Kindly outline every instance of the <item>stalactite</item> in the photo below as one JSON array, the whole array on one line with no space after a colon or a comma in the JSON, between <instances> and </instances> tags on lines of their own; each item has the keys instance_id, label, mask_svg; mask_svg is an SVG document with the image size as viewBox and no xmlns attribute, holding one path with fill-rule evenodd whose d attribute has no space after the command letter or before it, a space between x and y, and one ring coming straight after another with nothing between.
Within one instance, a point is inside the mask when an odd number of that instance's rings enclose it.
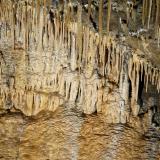
<instances>
[{"instance_id":1,"label":"stalactite","mask_svg":"<svg viewBox=\"0 0 160 160\"><path fill-rule=\"evenodd\" d=\"M152 73L151 82L153 86L154 84L155 74L155 70L156 69L152 68Z\"/></svg>"},{"instance_id":2,"label":"stalactite","mask_svg":"<svg viewBox=\"0 0 160 160\"><path fill-rule=\"evenodd\" d=\"M156 0L156 7L157 5L156 13L155 26L156 33L155 33L157 36L158 26L159 24L160 26L159 22L160 24L160 1L158 0Z\"/></svg>"},{"instance_id":3,"label":"stalactite","mask_svg":"<svg viewBox=\"0 0 160 160\"><path fill-rule=\"evenodd\" d=\"M135 83L136 77L136 73L135 75L136 70L135 61L133 64L133 68L131 78L132 92L131 103L131 107L135 107L135 100L136 96L135 98L136 94L136 87ZM134 110L135 109L132 109L132 113Z\"/></svg>"},{"instance_id":4,"label":"stalactite","mask_svg":"<svg viewBox=\"0 0 160 160\"><path fill-rule=\"evenodd\" d=\"M13 5L13 49L15 49L16 35L16 16L17 6L16 5L17 4Z\"/></svg>"},{"instance_id":5,"label":"stalactite","mask_svg":"<svg viewBox=\"0 0 160 160\"><path fill-rule=\"evenodd\" d=\"M157 83L157 81L158 69L157 68L153 68L155 69L155 73L154 82L155 87Z\"/></svg>"},{"instance_id":6,"label":"stalactite","mask_svg":"<svg viewBox=\"0 0 160 160\"><path fill-rule=\"evenodd\" d=\"M32 10L31 6L29 6L28 13L28 47L30 50L30 45L32 32Z\"/></svg>"},{"instance_id":7,"label":"stalactite","mask_svg":"<svg viewBox=\"0 0 160 160\"><path fill-rule=\"evenodd\" d=\"M160 90L160 72L159 70L158 79L158 87L159 85L158 94Z\"/></svg>"},{"instance_id":8,"label":"stalactite","mask_svg":"<svg viewBox=\"0 0 160 160\"><path fill-rule=\"evenodd\" d=\"M41 4L40 1L42 0L37 0L36 3L36 28L39 28L40 14L41 10L40 12L41 9L41 5L40 7ZM37 36L38 38L38 29L36 35L36 39L38 42Z\"/></svg>"},{"instance_id":9,"label":"stalactite","mask_svg":"<svg viewBox=\"0 0 160 160\"><path fill-rule=\"evenodd\" d=\"M78 66L80 67L82 52L82 8L79 4L78 6L78 10L77 17L78 21L77 28L78 26L77 34L78 32L77 37L77 52L79 56L79 62Z\"/></svg>"},{"instance_id":10,"label":"stalactite","mask_svg":"<svg viewBox=\"0 0 160 160\"><path fill-rule=\"evenodd\" d=\"M60 38L60 43L63 47L63 21L61 21L61 26L60 24L61 28L60 30L61 30L60 34L61 40Z\"/></svg>"},{"instance_id":11,"label":"stalactite","mask_svg":"<svg viewBox=\"0 0 160 160\"><path fill-rule=\"evenodd\" d=\"M155 73L153 81L153 85L157 86L156 85L156 80L157 72L157 68L154 68Z\"/></svg>"},{"instance_id":12,"label":"stalactite","mask_svg":"<svg viewBox=\"0 0 160 160\"><path fill-rule=\"evenodd\" d=\"M117 55L118 57L117 61L117 65L118 77L118 81L119 79L120 74L121 62L121 52L119 44L116 48L117 50ZM128 68L127 71L128 72ZM128 73L126 74L128 75Z\"/></svg>"},{"instance_id":13,"label":"stalactite","mask_svg":"<svg viewBox=\"0 0 160 160\"><path fill-rule=\"evenodd\" d=\"M71 51L71 34L69 28L67 34L68 39L67 37L68 41L68 50ZM70 53L69 52L69 54L70 54Z\"/></svg>"},{"instance_id":14,"label":"stalactite","mask_svg":"<svg viewBox=\"0 0 160 160\"><path fill-rule=\"evenodd\" d=\"M160 75L158 73L157 82L157 88L159 94L160 86Z\"/></svg>"},{"instance_id":15,"label":"stalactite","mask_svg":"<svg viewBox=\"0 0 160 160\"><path fill-rule=\"evenodd\" d=\"M0 1L0 18L2 21L3 13L3 3L4 2Z\"/></svg>"},{"instance_id":16,"label":"stalactite","mask_svg":"<svg viewBox=\"0 0 160 160\"><path fill-rule=\"evenodd\" d=\"M111 68L110 64L111 62L110 63L111 59L111 45L110 40L109 38L107 43L108 53L108 62L106 66L106 72L108 76L110 74Z\"/></svg>"},{"instance_id":17,"label":"stalactite","mask_svg":"<svg viewBox=\"0 0 160 160\"><path fill-rule=\"evenodd\" d=\"M139 61L136 65L136 102L138 100L138 96L139 86L139 75L140 71L139 73L140 66L139 68Z\"/></svg>"},{"instance_id":18,"label":"stalactite","mask_svg":"<svg viewBox=\"0 0 160 160\"><path fill-rule=\"evenodd\" d=\"M99 21L98 19L99 29L99 34L101 35L102 34L103 24L103 0L100 0L99 3L99 19L98 17Z\"/></svg>"},{"instance_id":19,"label":"stalactite","mask_svg":"<svg viewBox=\"0 0 160 160\"><path fill-rule=\"evenodd\" d=\"M46 0L43 0L43 16L44 28L44 32L46 32L46 27L47 27L46 25L47 21L46 23L47 17L46 19L47 9Z\"/></svg>"},{"instance_id":20,"label":"stalactite","mask_svg":"<svg viewBox=\"0 0 160 160\"><path fill-rule=\"evenodd\" d=\"M103 38L102 35L100 35L99 40L99 50L97 59L99 62L100 67L102 62L103 62L102 58L104 57L102 55L103 51L103 47L102 42Z\"/></svg>"},{"instance_id":21,"label":"stalactite","mask_svg":"<svg viewBox=\"0 0 160 160\"><path fill-rule=\"evenodd\" d=\"M105 70L106 60L106 55L107 57L106 53L107 55L106 50L106 41L107 37L105 36L104 35L103 42L103 54L102 58L103 64L103 76L105 76Z\"/></svg>"},{"instance_id":22,"label":"stalactite","mask_svg":"<svg viewBox=\"0 0 160 160\"><path fill-rule=\"evenodd\" d=\"M146 4L145 8L146 12L145 10L146 14L145 16L146 18L146 25L147 27L147 23L149 15L148 10L149 12L149 1L151 0L146 0Z\"/></svg>"},{"instance_id":23,"label":"stalactite","mask_svg":"<svg viewBox=\"0 0 160 160\"><path fill-rule=\"evenodd\" d=\"M144 72L142 71L144 70L143 61L140 61L140 65L141 71L140 70L141 74L141 80L142 82Z\"/></svg>"},{"instance_id":24,"label":"stalactite","mask_svg":"<svg viewBox=\"0 0 160 160\"><path fill-rule=\"evenodd\" d=\"M152 3L152 0L150 0L149 3L149 7L148 18L147 27L149 30L149 27L151 16Z\"/></svg>"},{"instance_id":25,"label":"stalactite","mask_svg":"<svg viewBox=\"0 0 160 160\"><path fill-rule=\"evenodd\" d=\"M54 40L55 40L54 47L56 48L57 43L56 45L56 43L58 35L58 26L57 19L54 20L54 27L55 25L54 29L55 27Z\"/></svg>"},{"instance_id":26,"label":"stalactite","mask_svg":"<svg viewBox=\"0 0 160 160\"><path fill-rule=\"evenodd\" d=\"M151 22L154 23L155 22L156 12L156 0L152 0L152 4L151 15Z\"/></svg>"},{"instance_id":27,"label":"stalactite","mask_svg":"<svg viewBox=\"0 0 160 160\"><path fill-rule=\"evenodd\" d=\"M69 2L66 7L67 7L66 12L67 12L65 16L65 22L67 26L68 26L71 19L71 7L70 2Z\"/></svg>"},{"instance_id":28,"label":"stalactite","mask_svg":"<svg viewBox=\"0 0 160 160\"><path fill-rule=\"evenodd\" d=\"M148 65L146 63L146 65L145 69L146 67L145 71L146 83L146 93L148 90Z\"/></svg>"},{"instance_id":29,"label":"stalactite","mask_svg":"<svg viewBox=\"0 0 160 160\"><path fill-rule=\"evenodd\" d=\"M25 8L25 49L28 50L28 0L27 0Z\"/></svg>"},{"instance_id":30,"label":"stalactite","mask_svg":"<svg viewBox=\"0 0 160 160\"><path fill-rule=\"evenodd\" d=\"M17 39L21 38L20 37L19 34L20 36L20 8L19 4L17 4L17 8L16 19L16 29L17 27L16 32Z\"/></svg>"},{"instance_id":31,"label":"stalactite","mask_svg":"<svg viewBox=\"0 0 160 160\"><path fill-rule=\"evenodd\" d=\"M123 98L125 101L125 108L129 101L129 85L128 78L128 74L127 73L123 76L126 76L124 78L123 87L123 91L122 92Z\"/></svg>"},{"instance_id":32,"label":"stalactite","mask_svg":"<svg viewBox=\"0 0 160 160\"><path fill-rule=\"evenodd\" d=\"M152 81L152 77L151 66L149 64L148 69L149 81L151 82Z\"/></svg>"},{"instance_id":33,"label":"stalactite","mask_svg":"<svg viewBox=\"0 0 160 160\"><path fill-rule=\"evenodd\" d=\"M142 15L142 23L143 27L145 24L146 12L145 8L146 4L146 1L148 0L143 0Z\"/></svg>"},{"instance_id":34,"label":"stalactite","mask_svg":"<svg viewBox=\"0 0 160 160\"><path fill-rule=\"evenodd\" d=\"M131 57L129 60L129 64L128 67L129 65L128 70L128 74L130 79L132 79L132 72L133 60Z\"/></svg>"},{"instance_id":35,"label":"stalactite","mask_svg":"<svg viewBox=\"0 0 160 160\"><path fill-rule=\"evenodd\" d=\"M92 0L88 0L88 22L90 22L91 10L91 6Z\"/></svg>"},{"instance_id":36,"label":"stalactite","mask_svg":"<svg viewBox=\"0 0 160 160\"><path fill-rule=\"evenodd\" d=\"M89 48L89 28L86 28L86 40L85 38L86 42L84 48L85 46L85 56L84 54L85 58L85 62L87 66L87 55Z\"/></svg>"},{"instance_id":37,"label":"stalactite","mask_svg":"<svg viewBox=\"0 0 160 160\"><path fill-rule=\"evenodd\" d=\"M158 49L160 46L160 27L159 25L158 32Z\"/></svg>"},{"instance_id":38,"label":"stalactite","mask_svg":"<svg viewBox=\"0 0 160 160\"><path fill-rule=\"evenodd\" d=\"M109 32L110 27L110 23L111 11L111 0L108 0L108 8L107 12L108 10L107 17L107 35Z\"/></svg>"},{"instance_id":39,"label":"stalactite","mask_svg":"<svg viewBox=\"0 0 160 160\"><path fill-rule=\"evenodd\" d=\"M123 95L123 91L125 91L123 89L124 85L123 87L124 75L124 65L122 63L122 67L120 71L120 78L119 85L119 89L122 95Z\"/></svg>"},{"instance_id":40,"label":"stalactite","mask_svg":"<svg viewBox=\"0 0 160 160\"><path fill-rule=\"evenodd\" d=\"M59 12L57 12L57 21L56 19L57 27L57 37L56 37L58 41L60 38L60 24L61 22Z\"/></svg>"},{"instance_id":41,"label":"stalactite","mask_svg":"<svg viewBox=\"0 0 160 160\"><path fill-rule=\"evenodd\" d=\"M84 54L85 56L85 39L86 41L85 34L85 27L83 25L83 29L81 30L83 30L82 35L82 47L83 45L82 50L82 59L85 59Z\"/></svg>"},{"instance_id":42,"label":"stalactite","mask_svg":"<svg viewBox=\"0 0 160 160\"><path fill-rule=\"evenodd\" d=\"M112 71L115 65L115 54L114 50L115 46L113 45L115 45L113 41L111 45L112 46L111 57L111 69Z\"/></svg>"},{"instance_id":43,"label":"stalactite","mask_svg":"<svg viewBox=\"0 0 160 160\"><path fill-rule=\"evenodd\" d=\"M35 2L36 1L32 0L31 3L31 11L32 19L34 16L34 14Z\"/></svg>"},{"instance_id":44,"label":"stalactite","mask_svg":"<svg viewBox=\"0 0 160 160\"><path fill-rule=\"evenodd\" d=\"M158 91L158 77L159 75L157 70L156 79L156 87Z\"/></svg>"},{"instance_id":45,"label":"stalactite","mask_svg":"<svg viewBox=\"0 0 160 160\"><path fill-rule=\"evenodd\" d=\"M7 22L4 21L8 21L6 19L6 14L7 16L6 12L7 14L6 9L7 8L6 5L4 5L4 7L3 12L4 12L3 16L2 21L5 25L5 34L7 31ZM4 36L6 37L6 33Z\"/></svg>"},{"instance_id":46,"label":"stalactite","mask_svg":"<svg viewBox=\"0 0 160 160\"><path fill-rule=\"evenodd\" d=\"M37 9L37 5L35 1L34 2L33 15L33 20L32 24L33 36L33 37L36 41L37 39L36 40L37 32L35 30L37 26L37 12L36 14Z\"/></svg>"},{"instance_id":47,"label":"stalactite","mask_svg":"<svg viewBox=\"0 0 160 160\"><path fill-rule=\"evenodd\" d=\"M134 6L133 1L127 1L127 14L126 12L127 16L127 25L129 25L129 23L130 19L134 19L133 11L134 13L133 8L133 4Z\"/></svg>"}]
</instances>

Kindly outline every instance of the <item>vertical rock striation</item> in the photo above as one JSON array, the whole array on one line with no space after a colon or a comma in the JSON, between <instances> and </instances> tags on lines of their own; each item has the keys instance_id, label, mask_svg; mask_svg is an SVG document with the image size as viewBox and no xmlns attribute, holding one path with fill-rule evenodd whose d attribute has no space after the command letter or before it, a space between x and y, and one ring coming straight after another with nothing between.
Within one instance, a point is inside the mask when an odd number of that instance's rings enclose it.
<instances>
[{"instance_id":1,"label":"vertical rock striation","mask_svg":"<svg viewBox=\"0 0 160 160\"><path fill-rule=\"evenodd\" d=\"M113 35L107 34L102 35L102 11L104 11L100 2L99 25L100 23L99 33L95 32L92 28L82 24L82 8L78 3L76 12L72 3L58 4L60 9L55 9L46 0L42 1L21 1L15 2L7 0L8 1L1 0L0 3L1 8L0 13L1 22L0 31L0 107L5 110L14 108L19 109L26 115L35 115L42 110L48 110L55 111L57 107L66 103L76 104L85 114L91 114L95 112L101 112L105 115L108 122L115 123L125 123L129 121L132 116L137 116L141 107L139 101L141 97L140 90L144 89L139 87L144 85L146 89L150 83L155 86L159 93L160 85L160 70L144 57L144 53L137 49L133 49L124 43ZM107 32L109 32L109 26L111 7L111 3L109 0L109 6L107 28ZM149 8L149 16L151 15L151 9ZM149 28L150 17L147 23ZM89 15L91 12L89 8Z\"/></svg>"}]
</instances>

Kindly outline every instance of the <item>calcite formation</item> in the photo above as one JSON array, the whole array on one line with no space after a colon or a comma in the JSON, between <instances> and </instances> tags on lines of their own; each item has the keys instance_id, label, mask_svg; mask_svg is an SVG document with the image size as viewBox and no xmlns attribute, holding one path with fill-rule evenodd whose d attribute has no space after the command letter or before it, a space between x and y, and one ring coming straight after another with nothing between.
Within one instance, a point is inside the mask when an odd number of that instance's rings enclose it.
<instances>
[{"instance_id":1,"label":"calcite formation","mask_svg":"<svg viewBox=\"0 0 160 160\"><path fill-rule=\"evenodd\" d=\"M42 110L46 110L55 111L57 107L66 103L75 104L80 110L86 114L91 114L95 112L100 112L105 115L108 122L119 123L125 123L129 121L131 116L137 116L142 105L138 102L141 100L143 85L147 93L148 84L152 83L156 87L159 93L160 85L160 72L158 68L141 55L146 54L138 49L133 49L111 34L103 35L94 31L92 28L82 24L82 9L81 5L77 4L77 10L73 11L73 5L70 3L63 4L63 15L57 8L53 8L49 1L20 1L14 2L9 0L5 1L1 0L0 5L1 28L0 37L0 69L0 105L2 110L20 109L27 116L35 115ZM72 18L74 13L75 19ZM109 22L108 29L109 31Z\"/></svg>"},{"instance_id":2,"label":"calcite formation","mask_svg":"<svg viewBox=\"0 0 160 160\"><path fill-rule=\"evenodd\" d=\"M160 88L160 55L160 0L81 0L0 0L0 138L0 159L7 160L138 160L156 160L160 159L160 108L160 96L159 92Z\"/></svg>"}]
</instances>

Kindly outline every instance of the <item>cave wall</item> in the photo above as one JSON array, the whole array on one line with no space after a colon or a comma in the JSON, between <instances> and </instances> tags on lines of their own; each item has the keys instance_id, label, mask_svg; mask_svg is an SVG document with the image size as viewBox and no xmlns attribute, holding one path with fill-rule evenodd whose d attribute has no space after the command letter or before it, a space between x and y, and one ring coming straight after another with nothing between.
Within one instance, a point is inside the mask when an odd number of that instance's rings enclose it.
<instances>
[{"instance_id":1,"label":"cave wall","mask_svg":"<svg viewBox=\"0 0 160 160\"><path fill-rule=\"evenodd\" d=\"M97 1L93 4L87 7L86 1L83 1L84 5L78 2L66 3L52 3L46 0L42 1L23 0L19 1L1 0L0 3L0 159L7 160L72 160L98 160L138 160L136 159L156 160L160 159L160 133L159 129L160 121L159 109L160 101L159 88L160 90L160 76L158 55L150 50L147 43L141 43L139 38L131 40L131 34L137 34L130 31L134 17L135 6L132 6L133 3L126 3L133 15L128 15L129 12L124 11L124 6L116 6L123 1L112 1L110 9L106 10L100 9L101 14L93 6L106 8L106 1L104 1L105 6ZM153 17L156 11L158 17L158 6L152 13L149 22L145 16L143 20L144 26L148 25L152 27L151 21L155 20ZM123 24L118 24L117 9L122 19ZM149 6L142 12L149 13ZM104 22L104 16L107 12L107 21ZM106 31L104 34L104 25L107 25ZM155 6L158 1L154 1L152 6ZM137 16L137 24L141 18ZM125 20L128 26L127 31L126 28ZM87 15L85 9L89 9ZM145 6L149 1L145 1ZM157 38L155 41L157 48ZM152 59L147 57L157 57ZM158 20L155 26L157 28Z\"/></svg>"},{"instance_id":2,"label":"cave wall","mask_svg":"<svg viewBox=\"0 0 160 160\"><path fill-rule=\"evenodd\" d=\"M76 104L84 114L91 114L97 112L105 115L108 122L119 123L125 123L130 121L130 117L138 115L141 106L139 103L139 85L143 79L145 89L151 83L155 86L155 90L159 91L160 85L160 80L159 69L154 66L142 56L144 53L138 49L134 50L118 39L114 36L108 35L102 35L96 32L90 27L83 25L82 20L82 8L79 4L75 13L76 20L71 19L71 9L66 4L63 16L60 11L44 3L40 4L37 0L36 4L32 2L26 3L24 1L16 2L6 1L8 2L1 1L1 30L0 34L1 58L0 64L1 70L1 95L0 104L2 110L11 110L12 108L21 110L26 116L35 115L42 110L46 110L55 111L57 107L65 103Z\"/></svg>"}]
</instances>

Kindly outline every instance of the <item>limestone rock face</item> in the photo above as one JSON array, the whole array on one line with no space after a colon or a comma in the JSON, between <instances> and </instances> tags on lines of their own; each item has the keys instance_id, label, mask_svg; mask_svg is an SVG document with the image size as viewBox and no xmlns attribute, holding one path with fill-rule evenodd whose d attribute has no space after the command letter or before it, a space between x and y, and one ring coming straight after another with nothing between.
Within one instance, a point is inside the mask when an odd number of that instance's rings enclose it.
<instances>
[{"instance_id":1,"label":"limestone rock face","mask_svg":"<svg viewBox=\"0 0 160 160\"><path fill-rule=\"evenodd\" d=\"M93 8L88 7L88 13L91 8L89 19L95 26L86 25L83 21L86 14L86 5L81 5L77 2L73 2L61 1L52 4L50 1L31 1L33 0L19 1L1 0L0 3L0 110L0 121L3 129L0 132L2 138L6 131L7 133L0 143L0 158L5 159L36 159L48 160L51 159L120 159L159 159L159 132L157 127L160 125L159 93L160 85L160 79L159 62L154 64L149 52L147 43L143 42L135 48L135 44L129 45L134 40L130 38L128 30L123 36L117 37L116 32L109 32L110 23L107 19L107 32L103 34L102 13L99 13L98 33L96 29L97 21L93 17L97 15L96 10L94 16L92 13ZM113 1L112 4L108 1L108 18L112 20L111 11L118 2ZM132 17L127 11L127 24L129 28ZM99 12L103 12L102 4L98 2L99 8ZM129 13L134 8L126 2L129 6ZM120 26L123 31L122 20ZM157 5L157 13L159 3L155 4L152 5ZM150 22L145 20L146 25ZM6 150L4 152L3 143ZM151 15L150 10L147 14ZM139 150L139 146L143 147Z\"/></svg>"},{"instance_id":2,"label":"limestone rock face","mask_svg":"<svg viewBox=\"0 0 160 160\"><path fill-rule=\"evenodd\" d=\"M61 16L59 9L53 9L49 3L41 2L32 3L16 2L7 1L7 3L1 1L1 10L1 37L0 41L1 49L1 61L0 65L1 69L1 108L5 110L14 108L20 110L26 115L35 115L43 110L55 111L57 107L66 103L77 104L84 114L91 114L95 112L103 112L109 121L115 123L124 123L129 122L130 115L137 116L139 112L140 108L138 101L141 97L140 92L140 84L145 85L147 92L148 83L151 82L159 89L160 81L159 70L139 55L143 52L138 50L135 51L121 42L113 36L101 35L93 31L91 28L82 25L82 8L79 4L76 13L77 21L69 19L70 12L67 8L67 4L64 5L64 12ZM131 92L131 98L129 95Z\"/></svg>"}]
</instances>

